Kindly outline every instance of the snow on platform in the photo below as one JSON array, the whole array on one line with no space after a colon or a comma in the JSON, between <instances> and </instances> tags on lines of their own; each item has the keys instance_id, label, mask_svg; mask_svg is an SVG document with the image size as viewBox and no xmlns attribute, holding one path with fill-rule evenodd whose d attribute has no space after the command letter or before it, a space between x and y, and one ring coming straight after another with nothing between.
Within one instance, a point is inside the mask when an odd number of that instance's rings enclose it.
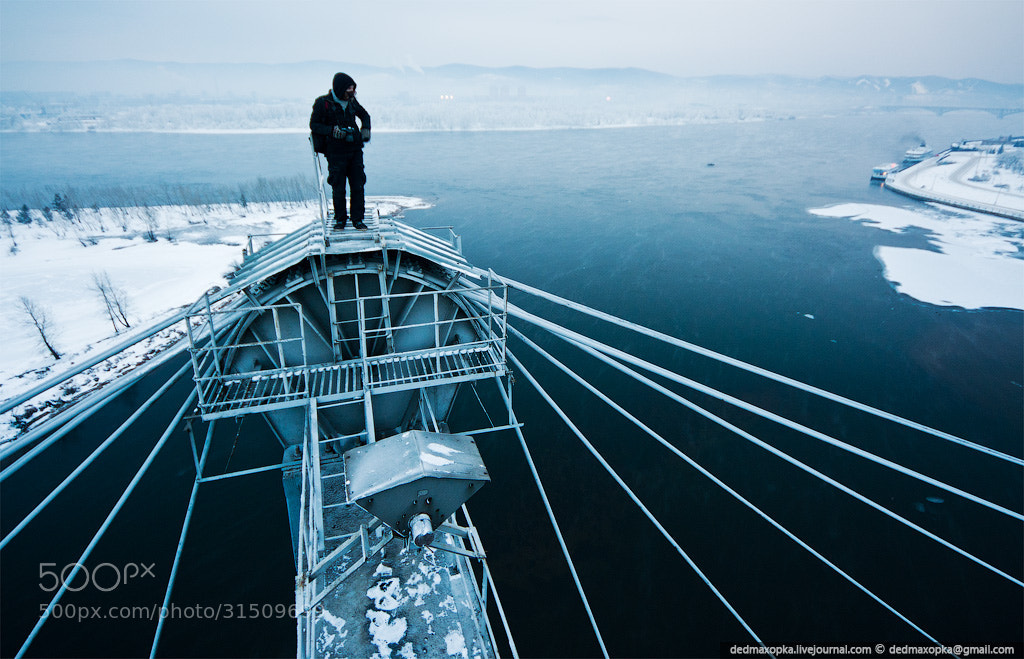
<instances>
[{"instance_id":1,"label":"snow on platform","mask_svg":"<svg viewBox=\"0 0 1024 659\"><path fill-rule=\"evenodd\" d=\"M343 584L324 600L318 614L315 633L316 657L373 657L381 659L399 657L409 659L419 657L468 659L495 656L486 631L481 625L481 612L474 603L472 577L466 564L453 554L430 548L408 547L403 539L395 539L388 544L381 553L356 570ZM328 580L345 568L344 563L328 574Z\"/></svg>"}]
</instances>

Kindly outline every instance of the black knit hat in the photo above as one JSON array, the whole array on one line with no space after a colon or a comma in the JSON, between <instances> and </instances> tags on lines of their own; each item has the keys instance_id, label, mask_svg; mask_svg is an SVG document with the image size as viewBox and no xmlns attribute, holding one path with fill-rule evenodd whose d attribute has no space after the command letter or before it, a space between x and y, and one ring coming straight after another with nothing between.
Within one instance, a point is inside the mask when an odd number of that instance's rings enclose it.
<instances>
[{"instance_id":1,"label":"black knit hat","mask_svg":"<svg viewBox=\"0 0 1024 659\"><path fill-rule=\"evenodd\" d=\"M334 93L339 99L343 97L344 92L351 86L354 87L356 84L354 80L349 75L339 72L334 75L332 85L332 89Z\"/></svg>"}]
</instances>

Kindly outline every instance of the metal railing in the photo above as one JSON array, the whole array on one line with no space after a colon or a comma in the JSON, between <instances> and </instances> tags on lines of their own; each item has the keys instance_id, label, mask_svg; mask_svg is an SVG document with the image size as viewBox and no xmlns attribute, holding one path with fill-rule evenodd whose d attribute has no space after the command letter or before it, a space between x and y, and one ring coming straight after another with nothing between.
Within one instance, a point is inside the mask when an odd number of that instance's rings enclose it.
<instances>
[{"instance_id":1,"label":"metal railing","mask_svg":"<svg viewBox=\"0 0 1024 659\"><path fill-rule=\"evenodd\" d=\"M323 478L321 466L320 433L316 401L310 401L302 449L300 501L300 516L298 532L296 607L297 629L297 656L301 658L315 655L315 629L321 602L347 578L390 541L394 535L378 520L362 526L337 547L325 555L328 540L325 536ZM328 569L334 567L342 557L350 556L357 548L361 554L350 559L342 573L330 582L326 583ZM377 537L371 542L371 531Z\"/></svg>"},{"instance_id":2,"label":"metal railing","mask_svg":"<svg viewBox=\"0 0 1024 659\"><path fill-rule=\"evenodd\" d=\"M489 282L485 285L394 294L361 295L331 302L334 309L347 304L356 307L347 320L334 320L341 343L355 342L359 347L350 351L355 358L326 365L308 365L305 333L306 319L300 304L252 305L217 310L204 300L189 310L187 328L199 407L205 419L297 406L309 399L337 400L359 394L360 390L412 388L431 381L476 379L505 371L508 292L506 285ZM254 320L228 342L218 335L228 324L237 328L246 315L262 315L261 322ZM460 301L459 296L471 293L491 301L484 309ZM460 323L472 326L472 337L453 336ZM395 342L410 341L414 349L395 350ZM238 359L242 350L258 356L253 359ZM338 371L336 375L321 373L326 370Z\"/></svg>"},{"instance_id":3,"label":"metal railing","mask_svg":"<svg viewBox=\"0 0 1024 659\"><path fill-rule=\"evenodd\" d=\"M317 549L318 538L322 538L322 518L318 529L315 511L315 496L305 496L313 491L315 480L315 460L310 461L303 458L303 481L302 518L299 542L299 574L296 602L298 657L309 657L315 654L316 625L321 603L347 579L396 537L391 529L377 519L363 525L329 553L321 558L323 548ZM445 524L438 527L434 542L428 547L457 555L457 560L463 563L463 573L468 575L467 589L472 597L473 616L483 621L482 633L486 633L491 647L497 657L496 633L487 612L490 596L501 620L513 657L518 655L478 531L473 524L464 503L461 509L466 519L466 526L457 525L454 514ZM326 584L327 569L337 566L343 558L342 572ZM469 559L479 560L481 578L479 581L468 563ZM453 539L448 543L441 540L443 534Z\"/></svg>"},{"instance_id":4,"label":"metal railing","mask_svg":"<svg viewBox=\"0 0 1024 659\"><path fill-rule=\"evenodd\" d=\"M259 405L269 405L308 398L310 389L305 337L306 320L300 304L255 305L223 310L214 309L207 303L202 311L188 315L186 324L200 410L205 414L218 404L229 402L233 407L242 409ZM217 317L230 314L237 318L238 314L263 314L269 312L272 322L273 338L260 339L254 324L249 326L255 340L246 342L237 340L222 344L217 343ZM274 367L239 370L240 363L232 358L243 348L258 348ZM295 313L297 332L291 337L282 332L282 315ZM195 330L192 319L199 319L202 330Z\"/></svg>"},{"instance_id":5,"label":"metal railing","mask_svg":"<svg viewBox=\"0 0 1024 659\"><path fill-rule=\"evenodd\" d=\"M327 229L327 223L329 212L328 197L326 191L326 179L320 157L316 151L313 142L313 136L310 135L309 140L312 154L314 161L314 166L317 185L321 225L326 236Z\"/></svg>"},{"instance_id":6,"label":"metal railing","mask_svg":"<svg viewBox=\"0 0 1024 659\"><path fill-rule=\"evenodd\" d=\"M418 229L423 232L438 231L447 231L448 235L445 240L460 254L462 253L462 237L454 231L454 226L450 225L446 225L442 226L422 227Z\"/></svg>"},{"instance_id":7,"label":"metal railing","mask_svg":"<svg viewBox=\"0 0 1024 659\"><path fill-rule=\"evenodd\" d=\"M441 525L437 530L439 534L445 534L455 538L461 538L463 546L465 541L469 541L469 550L450 545L441 544L436 536L430 547L461 555L465 561L472 557L479 561L481 572L481 578L479 582L473 569L467 570L471 592L473 596L473 604L478 616L482 618L495 656L498 656L496 636L490 617L487 613L488 603L488 594L492 595L495 606L503 625L506 639L513 657L519 656L493 577L490 571L482 541L478 531L472 522L467 506L463 503L461 510L466 520L466 526L459 526L455 521L457 516L453 514L448 523Z\"/></svg>"},{"instance_id":8,"label":"metal railing","mask_svg":"<svg viewBox=\"0 0 1024 659\"><path fill-rule=\"evenodd\" d=\"M441 370L441 357L443 349L473 350L479 348L491 349L497 363L505 363L506 324L508 300L507 285L490 282L485 286L475 286L428 291L423 290L406 293L388 293L347 298L335 300L336 305L356 305L356 318L334 321L342 329L355 326L356 331L340 333L350 341L358 337L360 345L359 357L364 363L377 360L381 357L392 357L429 351L436 357L435 364ZM429 345L415 351L370 354L379 341L393 339L399 332L418 331L432 340ZM455 325L464 322L472 323L479 336L486 337L477 341L449 343ZM430 299L431 319L417 322L405 322L421 299ZM468 304L459 304L456 296L467 293L486 294L490 304L484 309ZM442 299L447 299L455 311L450 317L442 317ZM368 315L367 303L379 302L381 309L380 315ZM400 300L408 300L396 319L389 310L400 306Z\"/></svg>"},{"instance_id":9,"label":"metal railing","mask_svg":"<svg viewBox=\"0 0 1024 659\"><path fill-rule=\"evenodd\" d=\"M243 258L246 259L250 258L262 249L275 242L280 238L291 234L279 232L275 233L269 233L247 234L246 247L243 253Z\"/></svg>"}]
</instances>

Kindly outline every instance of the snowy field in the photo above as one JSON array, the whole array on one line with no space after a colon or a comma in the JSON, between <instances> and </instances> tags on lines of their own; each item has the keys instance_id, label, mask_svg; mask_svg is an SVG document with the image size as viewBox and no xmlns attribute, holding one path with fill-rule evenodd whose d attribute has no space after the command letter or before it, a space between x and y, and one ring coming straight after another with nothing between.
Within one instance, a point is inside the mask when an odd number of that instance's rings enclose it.
<instances>
[{"instance_id":1,"label":"snowy field","mask_svg":"<svg viewBox=\"0 0 1024 659\"><path fill-rule=\"evenodd\" d=\"M965 309L997 308L1024 309L1024 223L973 212L953 210L940 206L925 210L914 210L880 205L848 203L809 211L815 215L834 218L846 218L890 232L904 232L915 227L929 232L929 241L938 251L885 246L875 247L875 256L882 264L886 279L900 292L923 302L936 305L961 307Z\"/></svg>"},{"instance_id":2,"label":"snowy field","mask_svg":"<svg viewBox=\"0 0 1024 659\"><path fill-rule=\"evenodd\" d=\"M58 216L47 222L38 211L31 211L32 223L6 222L0 244L0 304L13 311L0 317L0 333L4 338L0 359L0 400L8 399L28 389L40 379L65 371L196 301L208 289L227 286L226 274L239 264L250 234L264 241L299 228L319 216L316 205L276 204L249 205L245 209L237 205L79 210L74 222ZM34 420L87 389L111 380L183 337L184 327L179 324L139 344L134 349L84 372L60 391L44 394L0 417L0 442L16 435L14 412ZM95 282L95 276L105 277L123 294L130 328L113 322ZM50 342L62 356L54 360L24 310L21 298L27 298L48 316ZM385 215L399 215L405 209L426 207L418 198L372 197L367 200Z\"/></svg>"}]
</instances>

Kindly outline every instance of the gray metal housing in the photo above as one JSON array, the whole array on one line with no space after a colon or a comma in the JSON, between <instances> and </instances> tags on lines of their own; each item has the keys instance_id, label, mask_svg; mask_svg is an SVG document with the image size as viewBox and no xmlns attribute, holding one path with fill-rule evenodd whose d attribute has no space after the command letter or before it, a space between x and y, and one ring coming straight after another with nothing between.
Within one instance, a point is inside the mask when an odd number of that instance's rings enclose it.
<instances>
[{"instance_id":1,"label":"gray metal housing","mask_svg":"<svg viewBox=\"0 0 1024 659\"><path fill-rule=\"evenodd\" d=\"M429 432L416 430L403 433L348 451L344 456L348 501L354 502L403 536L408 535L410 519L421 513L429 515L432 525L437 528L490 479L473 437Z\"/></svg>"}]
</instances>

